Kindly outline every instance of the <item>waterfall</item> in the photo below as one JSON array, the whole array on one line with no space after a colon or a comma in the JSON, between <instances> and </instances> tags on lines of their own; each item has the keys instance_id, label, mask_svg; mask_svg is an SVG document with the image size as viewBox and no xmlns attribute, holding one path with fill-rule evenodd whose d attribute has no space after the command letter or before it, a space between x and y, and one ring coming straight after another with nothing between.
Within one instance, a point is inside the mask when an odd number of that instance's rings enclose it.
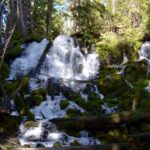
<instances>
[{"instance_id":1,"label":"waterfall","mask_svg":"<svg viewBox=\"0 0 150 150\"><path fill-rule=\"evenodd\" d=\"M124 64L128 62L128 58L126 53L124 51L123 53L123 59L122 64Z\"/></svg>"},{"instance_id":2,"label":"waterfall","mask_svg":"<svg viewBox=\"0 0 150 150\"><path fill-rule=\"evenodd\" d=\"M145 59L148 61L147 72L149 75L150 71L150 42L146 41L141 47L141 49L139 51L139 58L140 60Z\"/></svg>"},{"instance_id":3,"label":"waterfall","mask_svg":"<svg viewBox=\"0 0 150 150\"><path fill-rule=\"evenodd\" d=\"M33 69L37 66L38 62L44 51L48 43L48 40L47 39L43 39L40 43L34 42L33 42L28 45L24 45L24 50L21 56L21 57L16 58L12 63L10 67L10 74L8 78L8 80L14 80L25 75L26 75Z\"/></svg>"},{"instance_id":4,"label":"waterfall","mask_svg":"<svg viewBox=\"0 0 150 150\"><path fill-rule=\"evenodd\" d=\"M57 95L47 95L45 100L38 106L34 106L29 110L33 113L38 124L35 128L35 126L27 128L23 122L20 126L19 136L19 140L21 145L29 145L32 147L43 146L48 147L52 147L56 142L60 142L62 146L67 146L76 141L83 145L87 145L100 144L100 142L93 137L89 137L87 132L82 131L80 138L69 136L62 132L55 130L53 132L51 124L48 120L51 119L64 117L67 113L67 109L73 109L80 113L86 112L85 110L78 105L73 101L68 101L68 105L63 111L60 107L61 101L66 99L63 92L58 89L63 87L65 90L69 90L81 93L81 95L86 101L88 96L88 95L82 93L83 90L86 86L87 82L96 78L99 72L100 63L99 61L99 57L95 50L93 45L89 54L86 48L84 53L82 48L81 50L80 46L76 44L74 40L70 37L66 35L60 35L55 38L52 45L46 55L45 53L45 49L49 43L47 39L43 39L40 43L34 42L30 43L23 46L24 49L22 55L14 60L11 64L10 69L10 74L7 80L14 80L19 79L26 75L28 76L31 71L36 70L30 79L30 91L43 87L47 89L49 85L53 88L57 88L58 90ZM100 94L96 86L95 87L95 91L99 98L103 98L103 95ZM40 59L44 57L43 53L45 55L45 59ZM38 69L34 69L39 66L41 66ZM42 63L38 61L43 60ZM37 65L40 63L42 65Z\"/></svg>"},{"instance_id":5,"label":"waterfall","mask_svg":"<svg viewBox=\"0 0 150 150\"><path fill-rule=\"evenodd\" d=\"M95 78L95 77L98 73L99 65L99 59L98 54L95 53L97 52L90 53L92 54L83 55L78 44L76 47L75 44L72 38L68 36L64 35L60 35L54 40L53 45L50 49L43 64L41 68L40 73L41 74L52 77L59 78L74 80L89 80Z\"/></svg>"}]
</instances>

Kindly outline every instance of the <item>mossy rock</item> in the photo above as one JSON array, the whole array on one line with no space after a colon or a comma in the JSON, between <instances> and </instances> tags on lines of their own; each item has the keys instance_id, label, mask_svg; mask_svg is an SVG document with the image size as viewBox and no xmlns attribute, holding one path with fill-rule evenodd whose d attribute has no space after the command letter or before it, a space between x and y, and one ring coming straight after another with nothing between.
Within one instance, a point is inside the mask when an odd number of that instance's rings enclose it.
<instances>
[{"instance_id":1,"label":"mossy rock","mask_svg":"<svg viewBox=\"0 0 150 150\"><path fill-rule=\"evenodd\" d=\"M100 76L99 77L100 79L106 77L108 75L114 74L117 73L118 69L116 68L111 67L113 66L108 65L103 67L100 69Z\"/></svg>"},{"instance_id":2,"label":"mossy rock","mask_svg":"<svg viewBox=\"0 0 150 150\"><path fill-rule=\"evenodd\" d=\"M78 141L74 140L75 141L70 144L72 146L81 146L81 145Z\"/></svg>"},{"instance_id":3,"label":"mossy rock","mask_svg":"<svg viewBox=\"0 0 150 150\"><path fill-rule=\"evenodd\" d=\"M99 99L96 99L92 100L88 100L83 108L90 114L93 115L98 115L102 113L101 102L101 100Z\"/></svg>"},{"instance_id":4,"label":"mossy rock","mask_svg":"<svg viewBox=\"0 0 150 150\"><path fill-rule=\"evenodd\" d=\"M63 87L67 89L63 89L62 92L66 98L70 100L74 100L80 97L80 93L77 93L72 90L69 88L68 89L65 87Z\"/></svg>"},{"instance_id":5,"label":"mossy rock","mask_svg":"<svg viewBox=\"0 0 150 150\"><path fill-rule=\"evenodd\" d=\"M125 81L124 77L118 74L112 74L114 75L107 76L103 78L98 80L97 83L99 90L102 91L103 94L107 97L114 98L121 95L127 88L127 85Z\"/></svg>"},{"instance_id":6,"label":"mossy rock","mask_svg":"<svg viewBox=\"0 0 150 150\"><path fill-rule=\"evenodd\" d=\"M124 70L124 75L126 79L130 82L136 82L141 79L145 79L147 75L147 61L145 60L141 60L143 61L133 62L127 63L127 64Z\"/></svg>"},{"instance_id":7,"label":"mossy rock","mask_svg":"<svg viewBox=\"0 0 150 150\"><path fill-rule=\"evenodd\" d=\"M149 80L147 78L145 79L142 78L137 81L138 82L133 82L132 85L137 88L142 89L143 89L149 85Z\"/></svg>"},{"instance_id":8,"label":"mossy rock","mask_svg":"<svg viewBox=\"0 0 150 150\"><path fill-rule=\"evenodd\" d=\"M41 103L42 102L46 99L46 89L42 88L35 90L31 92L30 97L29 96L26 100L29 107L31 108L35 106L39 106Z\"/></svg>"},{"instance_id":9,"label":"mossy rock","mask_svg":"<svg viewBox=\"0 0 150 150\"><path fill-rule=\"evenodd\" d=\"M70 117L77 117L82 115L83 114L79 111L81 110L72 109L74 108L70 108L68 109L67 110L67 116Z\"/></svg>"},{"instance_id":10,"label":"mossy rock","mask_svg":"<svg viewBox=\"0 0 150 150\"><path fill-rule=\"evenodd\" d=\"M99 97L96 93L92 92L94 93L90 93L88 97L88 99L93 100L100 98Z\"/></svg>"},{"instance_id":11,"label":"mossy rock","mask_svg":"<svg viewBox=\"0 0 150 150\"><path fill-rule=\"evenodd\" d=\"M75 103L83 108L85 107L86 101L82 98L80 97L74 100Z\"/></svg>"},{"instance_id":12,"label":"mossy rock","mask_svg":"<svg viewBox=\"0 0 150 150\"><path fill-rule=\"evenodd\" d=\"M140 110L141 108L141 112L143 110L144 111L148 111L150 107L150 93L146 92L148 91L142 90L141 96L141 100L140 98L137 108L138 109Z\"/></svg>"},{"instance_id":13,"label":"mossy rock","mask_svg":"<svg viewBox=\"0 0 150 150\"><path fill-rule=\"evenodd\" d=\"M9 73L9 69L8 64L7 64L4 62L3 61L1 68L0 73L1 71L0 75L0 79L4 80L4 79L8 77Z\"/></svg>"},{"instance_id":14,"label":"mossy rock","mask_svg":"<svg viewBox=\"0 0 150 150\"><path fill-rule=\"evenodd\" d=\"M43 103L44 99L42 95L36 95L38 94L34 95L31 95L30 98L31 103L32 101L32 106L39 106L41 103L42 101Z\"/></svg>"},{"instance_id":15,"label":"mossy rock","mask_svg":"<svg viewBox=\"0 0 150 150\"><path fill-rule=\"evenodd\" d=\"M60 142L56 142L53 146L55 148L61 148L62 146Z\"/></svg>"},{"instance_id":16,"label":"mossy rock","mask_svg":"<svg viewBox=\"0 0 150 150\"><path fill-rule=\"evenodd\" d=\"M42 88L38 88L40 89L33 90L31 93L31 95L40 95L44 97L45 99L46 97L46 89Z\"/></svg>"},{"instance_id":17,"label":"mossy rock","mask_svg":"<svg viewBox=\"0 0 150 150\"><path fill-rule=\"evenodd\" d=\"M127 56L128 60L132 60L136 61L138 59L138 55L136 50L136 46L137 44L136 43L132 41L131 43L131 41L127 41L127 39L123 39L125 40L120 41L117 46L118 50L122 53L122 56L124 52ZM123 56L122 57L123 59Z\"/></svg>"},{"instance_id":18,"label":"mossy rock","mask_svg":"<svg viewBox=\"0 0 150 150\"><path fill-rule=\"evenodd\" d=\"M69 103L68 100L62 100L60 103L60 107L62 110L68 107Z\"/></svg>"},{"instance_id":19,"label":"mossy rock","mask_svg":"<svg viewBox=\"0 0 150 150\"><path fill-rule=\"evenodd\" d=\"M24 123L25 128L38 127L39 125L39 123L31 120L27 121Z\"/></svg>"}]
</instances>

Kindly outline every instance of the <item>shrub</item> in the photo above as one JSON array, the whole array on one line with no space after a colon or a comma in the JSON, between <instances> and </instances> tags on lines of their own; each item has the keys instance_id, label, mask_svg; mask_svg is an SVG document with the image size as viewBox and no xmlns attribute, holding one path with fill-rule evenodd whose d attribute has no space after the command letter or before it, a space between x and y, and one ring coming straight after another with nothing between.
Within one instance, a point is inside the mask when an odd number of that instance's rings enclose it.
<instances>
[{"instance_id":1,"label":"shrub","mask_svg":"<svg viewBox=\"0 0 150 150\"><path fill-rule=\"evenodd\" d=\"M66 100L62 100L60 103L60 105L61 109L65 109L67 106L68 108L69 102Z\"/></svg>"}]
</instances>

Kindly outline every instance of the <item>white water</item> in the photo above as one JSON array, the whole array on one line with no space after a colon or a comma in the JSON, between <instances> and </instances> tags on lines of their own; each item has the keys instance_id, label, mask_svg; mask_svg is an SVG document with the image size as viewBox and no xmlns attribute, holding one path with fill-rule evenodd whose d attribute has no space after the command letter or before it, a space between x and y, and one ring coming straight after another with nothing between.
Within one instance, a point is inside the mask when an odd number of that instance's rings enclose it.
<instances>
[{"instance_id":1,"label":"white water","mask_svg":"<svg viewBox=\"0 0 150 150\"><path fill-rule=\"evenodd\" d=\"M51 147L57 142L58 142L63 146L68 146L72 143L76 141L80 144L83 145L91 145L100 144L100 142L92 137L90 137L88 136L88 132L84 131L80 132L80 137L77 137L69 136L66 134L62 132L57 131L57 130L54 125L49 122L45 120L41 121L36 122L36 124L38 124L33 126L26 128L23 122L20 127L20 132L19 139L22 146L29 145L31 145L31 147L37 147L39 144L45 147Z\"/></svg>"},{"instance_id":2,"label":"white water","mask_svg":"<svg viewBox=\"0 0 150 150\"><path fill-rule=\"evenodd\" d=\"M139 60L146 59L148 63L147 70L148 75L150 72L150 42L146 41L148 42L146 42L142 45L140 50L139 53ZM150 94L150 82L149 80L149 84L146 88L145 86L145 90L147 90Z\"/></svg>"},{"instance_id":3,"label":"white water","mask_svg":"<svg viewBox=\"0 0 150 150\"><path fill-rule=\"evenodd\" d=\"M49 97L47 94L47 98L46 101L42 102L40 105L35 107L31 109L31 111L35 116L36 119L46 119L61 118L65 116L68 109L71 108L72 108L81 112L81 113L85 111L82 108L72 101L69 101L69 103L68 107L63 110L61 110L60 105L61 100L63 100L66 98L60 95L61 96L55 96L54 99L56 100L52 100L50 95Z\"/></svg>"},{"instance_id":4,"label":"white water","mask_svg":"<svg viewBox=\"0 0 150 150\"><path fill-rule=\"evenodd\" d=\"M128 62L128 58L126 53L124 51L123 55L123 59L122 64L124 64Z\"/></svg>"},{"instance_id":5,"label":"white water","mask_svg":"<svg viewBox=\"0 0 150 150\"><path fill-rule=\"evenodd\" d=\"M95 53L97 52L90 53L92 54L83 55L80 50L79 46L75 47L74 42L72 38L65 35L60 35L54 40L52 48L49 51L43 64L41 69L40 74L43 75L51 77L67 79L74 80L87 80L95 78L98 73L99 69L99 59L98 54Z\"/></svg>"},{"instance_id":6,"label":"white water","mask_svg":"<svg viewBox=\"0 0 150 150\"><path fill-rule=\"evenodd\" d=\"M150 41L149 43L148 41L144 43L141 47L141 48L139 52L139 58L140 60L145 59L149 61L150 61Z\"/></svg>"},{"instance_id":7,"label":"white water","mask_svg":"<svg viewBox=\"0 0 150 150\"><path fill-rule=\"evenodd\" d=\"M48 40L47 39L43 39L40 43L34 42L30 44L26 47L25 46L25 50L21 56L21 57L15 59L11 65L10 70L10 77L9 75L8 80L12 80L18 78L16 77L20 77L28 74L31 70L35 68L38 63L38 62L46 47L48 43Z\"/></svg>"}]
</instances>

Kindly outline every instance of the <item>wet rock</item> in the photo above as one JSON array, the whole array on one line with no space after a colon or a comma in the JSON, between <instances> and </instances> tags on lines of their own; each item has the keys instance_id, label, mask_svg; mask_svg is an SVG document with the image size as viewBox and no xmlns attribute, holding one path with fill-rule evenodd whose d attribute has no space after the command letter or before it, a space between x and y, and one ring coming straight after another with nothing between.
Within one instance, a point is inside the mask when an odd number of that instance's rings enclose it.
<instances>
[{"instance_id":1,"label":"wet rock","mask_svg":"<svg viewBox=\"0 0 150 150\"><path fill-rule=\"evenodd\" d=\"M114 98L122 94L122 92L123 92L127 89L127 85L125 81L125 78L123 76L116 74L112 74L114 75L110 75L102 78L98 80L97 85L98 85L98 89L101 91L102 91L103 94L108 97Z\"/></svg>"},{"instance_id":2,"label":"wet rock","mask_svg":"<svg viewBox=\"0 0 150 150\"><path fill-rule=\"evenodd\" d=\"M146 78L147 72L147 61L145 60L140 60L142 61L135 62L131 62L127 63L127 64L124 70L124 77L130 82L135 82L142 78Z\"/></svg>"}]
</instances>

